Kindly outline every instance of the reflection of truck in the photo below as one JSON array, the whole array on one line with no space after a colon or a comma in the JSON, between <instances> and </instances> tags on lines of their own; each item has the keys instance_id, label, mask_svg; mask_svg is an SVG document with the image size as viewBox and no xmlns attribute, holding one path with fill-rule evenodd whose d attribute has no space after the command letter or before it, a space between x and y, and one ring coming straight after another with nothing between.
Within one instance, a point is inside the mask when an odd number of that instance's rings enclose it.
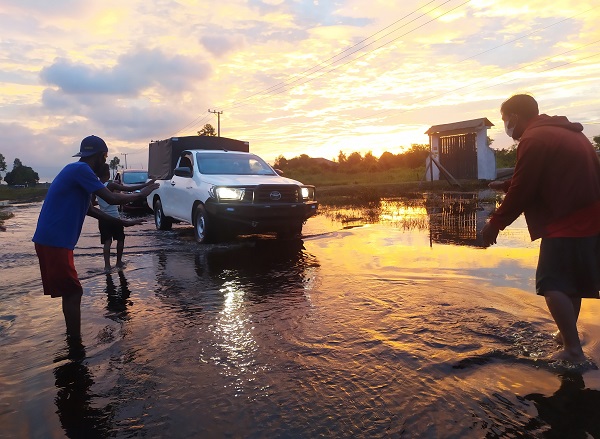
<instances>
[{"instance_id":1,"label":"reflection of truck","mask_svg":"<svg viewBox=\"0 0 600 439\"><path fill-rule=\"evenodd\" d=\"M161 186L146 198L153 211L157 229L169 230L173 222L185 222L193 225L197 242L208 242L235 235L274 232L280 237L290 238L300 235L304 222L317 212L315 188L281 176L261 158L249 152L249 143L227 138L202 136L188 136L151 142L149 146L149 178L155 178Z\"/></svg>"}]
</instances>

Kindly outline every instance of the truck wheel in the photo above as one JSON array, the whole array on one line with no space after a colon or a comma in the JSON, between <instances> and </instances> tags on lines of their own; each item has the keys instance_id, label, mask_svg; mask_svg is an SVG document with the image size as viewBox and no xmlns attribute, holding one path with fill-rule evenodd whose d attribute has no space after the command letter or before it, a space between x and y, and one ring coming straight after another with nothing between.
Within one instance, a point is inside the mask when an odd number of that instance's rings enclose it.
<instances>
[{"instance_id":1,"label":"truck wheel","mask_svg":"<svg viewBox=\"0 0 600 439\"><path fill-rule=\"evenodd\" d=\"M214 232L213 227L216 227L212 223L208 215L204 206L201 204L196 207L193 220L195 240L199 243L207 243L213 241L215 233Z\"/></svg>"},{"instance_id":2,"label":"truck wheel","mask_svg":"<svg viewBox=\"0 0 600 439\"><path fill-rule=\"evenodd\" d=\"M300 237L302 232L303 223L294 223L296 224L291 224L281 229L277 233L277 239L296 239Z\"/></svg>"},{"instance_id":3,"label":"truck wheel","mask_svg":"<svg viewBox=\"0 0 600 439\"><path fill-rule=\"evenodd\" d=\"M165 216L160 199L157 199L154 204L154 216L156 229L161 230L171 230L172 226L172 218Z\"/></svg>"}]
</instances>

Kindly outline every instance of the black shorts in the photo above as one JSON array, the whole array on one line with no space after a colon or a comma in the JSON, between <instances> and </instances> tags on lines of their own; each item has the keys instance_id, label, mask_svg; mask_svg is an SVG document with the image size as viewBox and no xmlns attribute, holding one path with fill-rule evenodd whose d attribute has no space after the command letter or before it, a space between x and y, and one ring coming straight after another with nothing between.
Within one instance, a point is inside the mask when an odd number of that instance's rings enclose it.
<instances>
[{"instance_id":1,"label":"black shorts","mask_svg":"<svg viewBox=\"0 0 600 439\"><path fill-rule=\"evenodd\" d=\"M600 235L596 236L576 238L543 238L541 242L538 264L536 272L536 290L538 295L543 295L547 291L560 291L572 297L591 298L599 298L600 282Z\"/></svg>"},{"instance_id":2,"label":"black shorts","mask_svg":"<svg viewBox=\"0 0 600 439\"><path fill-rule=\"evenodd\" d=\"M118 241L124 241L125 237L123 225L119 224L112 223L107 221L99 220L98 225L101 237L101 243L103 244L107 241L113 240Z\"/></svg>"}]
</instances>

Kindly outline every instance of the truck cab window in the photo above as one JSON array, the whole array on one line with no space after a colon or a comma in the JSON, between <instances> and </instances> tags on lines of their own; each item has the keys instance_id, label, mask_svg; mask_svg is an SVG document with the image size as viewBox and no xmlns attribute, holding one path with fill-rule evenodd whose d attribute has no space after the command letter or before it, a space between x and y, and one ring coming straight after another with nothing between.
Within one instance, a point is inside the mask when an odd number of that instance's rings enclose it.
<instances>
[{"instance_id":1,"label":"truck cab window","mask_svg":"<svg viewBox=\"0 0 600 439\"><path fill-rule=\"evenodd\" d=\"M186 167L191 168L189 169L193 171L193 165L192 156L189 154L185 154L181 156L179 164L179 167Z\"/></svg>"}]
</instances>

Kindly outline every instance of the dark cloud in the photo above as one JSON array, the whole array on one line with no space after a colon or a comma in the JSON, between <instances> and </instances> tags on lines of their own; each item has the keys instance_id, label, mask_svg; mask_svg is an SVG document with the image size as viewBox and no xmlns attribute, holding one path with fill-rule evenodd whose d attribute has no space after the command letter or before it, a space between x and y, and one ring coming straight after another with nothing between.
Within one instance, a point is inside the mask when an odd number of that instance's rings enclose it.
<instances>
[{"instance_id":1,"label":"dark cloud","mask_svg":"<svg viewBox=\"0 0 600 439\"><path fill-rule=\"evenodd\" d=\"M302 28L310 28L318 26L343 25L358 26L363 26L369 23L369 19L349 17L335 14L341 5L340 1L321 0L317 2L313 0L286 0L276 5L267 3L262 0L249 0L249 5L263 15L271 13L280 12L288 13L294 17L294 22Z\"/></svg>"},{"instance_id":2,"label":"dark cloud","mask_svg":"<svg viewBox=\"0 0 600 439\"><path fill-rule=\"evenodd\" d=\"M86 3L79 0L54 0L50 1L40 0L3 0L2 5L8 10L17 10L25 13L36 14L41 13L47 16L70 16L79 14L81 10L85 9L87 7Z\"/></svg>"},{"instance_id":3,"label":"dark cloud","mask_svg":"<svg viewBox=\"0 0 600 439\"><path fill-rule=\"evenodd\" d=\"M230 52L244 47L244 41L242 36L231 36L227 35L223 36L214 36L210 35L199 38L201 43L209 52L218 57L223 56Z\"/></svg>"},{"instance_id":4,"label":"dark cloud","mask_svg":"<svg viewBox=\"0 0 600 439\"><path fill-rule=\"evenodd\" d=\"M244 33L248 41L254 41L263 42L271 40L278 41L298 41L308 38L310 34L305 30L317 27L340 25L361 27L373 22L369 19L348 17L336 14L341 2L324 0L317 2L313 0L288 0L276 5L266 3L262 0L250 0L248 4L262 15L278 12L289 14L297 27L291 30L289 26L265 25L264 21L250 22L244 23L241 27L245 29Z\"/></svg>"},{"instance_id":5,"label":"dark cloud","mask_svg":"<svg viewBox=\"0 0 600 439\"><path fill-rule=\"evenodd\" d=\"M157 86L169 92L179 93L192 88L194 83L207 78L211 70L208 64L189 57L178 55L169 56L157 49L149 50L143 49L136 52L123 55L119 58L116 66L107 68L72 62L63 58L58 58L51 66L43 68L40 75L43 82L49 85L57 87L64 93L73 95L98 94L126 97L138 96L142 91L152 86Z\"/></svg>"},{"instance_id":6,"label":"dark cloud","mask_svg":"<svg viewBox=\"0 0 600 439\"><path fill-rule=\"evenodd\" d=\"M74 160L69 157L78 151L75 145L66 145L57 137L49 133L37 134L26 127L15 123L0 123L0 130L2 133L2 145L0 145L0 151L4 156L6 160L8 171L12 171L14 159L19 158L24 165L30 167L40 175L40 181L45 181L53 179L54 177L66 163Z\"/></svg>"}]
</instances>

